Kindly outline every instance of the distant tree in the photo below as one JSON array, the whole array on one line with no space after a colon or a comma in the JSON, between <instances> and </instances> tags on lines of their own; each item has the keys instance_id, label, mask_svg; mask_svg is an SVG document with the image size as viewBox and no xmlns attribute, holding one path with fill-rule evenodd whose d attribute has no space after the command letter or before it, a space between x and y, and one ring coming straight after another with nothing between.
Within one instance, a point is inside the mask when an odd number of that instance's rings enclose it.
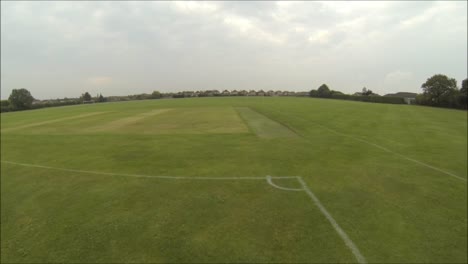
<instances>
[{"instance_id":1,"label":"distant tree","mask_svg":"<svg viewBox=\"0 0 468 264\"><path fill-rule=\"evenodd\" d=\"M318 97L318 91L313 89L313 90L310 91L309 94L311 97Z\"/></svg>"},{"instance_id":2,"label":"distant tree","mask_svg":"<svg viewBox=\"0 0 468 264\"><path fill-rule=\"evenodd\" d=\"M162 98L162 96L160 92L158 91L153 91L153 93L151 95L151 99L158 99Z\"/></svg>"},{"instance_id":3,"label":"distant tree","mask_svg":"<svg viewBox=\"0 0 468 264\"><path fill-rule=\"evenodd\" d=\"M466 109L468 109L468 78L467 78L462 81L462 86L460 90L459 91L459 101L458 99L461 108Z\"/></svg>"},{"instance_id":4,"label":"distant tree","mask_svg":"<svg viewBox=\"0 0 468 264\"><path fill-rule=\"evenodd\" d=\"M91 95L87 92L85 92L82 96L82 101L91 101L92 99Z\"/></svg>"},{"instance_id":5,"label":"distant tree","mask_svg":"<svg viewBox=\"0 0 468 264\"><path fill-rule=\"evenodd\" d=\"M99 101L97 102L104 102L107 100L101 95L103 94L100 94L97 100Z\"/></svg>"},{"instance_id":6,"label":"distant tree","mask_svg":"<svg viewBox=\"0 0 468 264\"><path fill-rule=\"evenodd\" d=\"M368 96L373 94L372 90L368 89L365 87L363 87L361 95L362 94L364 96Z\"/></svg>"},{"instance_id":7,"label":"distant tree","mask_svg":"<svg viewBox=\"0 0 468 264\"><path fill-rule=\"evenodd\" d=\"M9 98L9 102L10 102L12 108L16 110L20 110L27 109L31 108L32 104L32 103L34 99L30 92L26 89L23 88L19 89L13 89L11 94Z\"/></svg>"},{"instance_id":8,"label":"distant tree","mask_svg":"<svg viewBox=\"0 0 468 264\"><path fill-rule=\"evenodd\" d=\"M331 97L331 92L327 85L325 84L323 84L317 89L317 93L318 97L322 97L326 98L327 97Z\"/></svg>"},{"instance_id":9,"label":"distant tree","mask_svg":"<svg viewBox=\"0 0 468 264\"><path fill-rule=\"evenodd\" d=\"M426 82L422 84L423 93L426 104L437 106L454 107L457 103L455 98L457 93L458 93L456 80L445 75L441 74L437 74L429 78L428 78Z\"/></svg>"},{"instance_id":10,"label":"distant tree","mask_svg":"<svg viewBox=\"0 0 468 264\"><path fill-rule=\"evenodd\" d=\"M11 110L10 105L10 101L8 100L1 100L0 103L0 112L7 112Z\"/></svg>"},{"instance_id":11,"label":"distant tree","mask_svg":"<svg viewBox=\"0 0 468 264\"><path fill-rule=\"evenodd\" d=\"M331 90L331 95L342 95L345 94L339 91Z\"/></svg>"}]
</instances>

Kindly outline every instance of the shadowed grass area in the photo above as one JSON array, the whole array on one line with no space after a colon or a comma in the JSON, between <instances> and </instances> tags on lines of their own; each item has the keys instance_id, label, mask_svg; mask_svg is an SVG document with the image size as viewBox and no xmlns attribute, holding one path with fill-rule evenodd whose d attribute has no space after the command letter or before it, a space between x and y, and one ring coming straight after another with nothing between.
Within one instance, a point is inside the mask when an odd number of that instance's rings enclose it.
<instances>
[{"instance_id":1,"label":"shadowed grass area","mask_svg":"<svg viewBox=\"0 0 468 264\"><path fill-rule=\"evenodd\" d=\"M402 105L389 105L306 98L205 98L127 102L65 107L1 114L2 129L96 112L108 113L47 124L28 129L20 129L1 134L1 160L79 170L150 175L230 177L234 176L301 176L370 263L385 262L465 263L467 259L467 182L404 158L408 157L456 175L463 179L467 179L467 113L462 111ZM210 183L177 181L173 182L60 172L1 163L1 176L1 261L6 262L120 262L354 262L355 258L320 212L303 192L291 192L274 189L265 181ZM249 121L240 117L234 109L250 108L258 116L281 126L264 126L274 135L288 129L300 136L263 138L249 132ZM86 132L87 129L160 109L173 109L106 132ZM278 179L275 183L285 187L296 188L296 183ZM145 129L156 133L141 133Z\"/></svg>"}]
</instances>

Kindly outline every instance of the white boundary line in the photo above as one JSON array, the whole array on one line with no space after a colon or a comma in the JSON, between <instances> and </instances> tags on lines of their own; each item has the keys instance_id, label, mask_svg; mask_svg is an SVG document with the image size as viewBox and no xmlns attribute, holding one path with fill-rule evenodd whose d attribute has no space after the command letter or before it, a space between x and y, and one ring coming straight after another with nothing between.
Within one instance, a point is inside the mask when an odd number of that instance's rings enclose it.
<instances>
[{"instance_id":1,"label":"white boundary line","mask_svg":"<svg viewBox=\"0 0 468 264\"><path fill-rule=\"evenodd\" d=\"M346 245L351 251L359 263L363 264L367 263L365 258L360 252L358 248L354 243L348 236L322 204L318 198L314 194L307 185L301 177L297 177L297 179L301 184L303 189L312 200L314 203L320 210L334 228L335 230L342 239Z\"/></svg>"},{"instance_id":2,"label":"white boundary line","mask_svg":"<svg viewBox=\"0 0 468 264\"><path fill-rule=\"evenodd\" d=\"M268 175L266 179L269 184L275 188L282 190L289 191L304 191L311 199L330 223L349 249L350 249L353 254L358 262L362 264L366 263L366 260L352 240L348 236L344 231L338 224L336 221L326 209L320 201L314 194L310 189L302 178L298 176L296 178L303 187L299 189L282 187L275 184L271 179L275 178Z\"/></svg>"},{"instance_id":3,"label":"white boundary line","mask_svg":"<svg viewBox=\"0 0 468 264\"><path fill-rule=\"evenodd\" d=\"M30 164L7 161L2 160L1 162L11 164L23 166L28 167L40 168L54 170L72 172L82 173L103 175L116 176L130 177L141 178L147 178L168 179L172 179L176 180L180 179L185 180L264 180L264 177L195 177L173 176L159 176L151 175L129 174L113 173L93 171L81 170L61 168L46 166ZM281 178L296 178L294 177L278 177Z\"/></svg>"},{"instance_id":4,"label":"white boundary line","mask_svg":"<svg viewBox=\"0 0 468 264\"><path fill-rule=\"evenodd\" d=\"M295 116L295 117L304 121L312 123L318 126L335 134L353 139L362 142L380 149L389 153L391 153L400 157L407 160L423 166L432 169L450 176L462 181L467 182L467 179L461 177L457 175L439 168L433 166L417 160L411 158L399 153L393 151L389 149L374 143L365 140L354 136L343 133L340 132L325 126L313 121L305 119L301 117ZM274 110L273 110L275 112L279 112ZM307 137L306 140L308 140Z\"/></svg>"},{"instance_id":5,"label":"white boundary line","mask_svg":"<svg viewBox=\"0 0 468 264\"><path fill-rule=\"evenodd\" d=\"M411 158L399 153L393 151L389 149L374 143L365 140L354 136L345 134L334 130L319 124L315 123L316 125L332 132L338 135L339 135L353 139L362 142L380 149L387 152L391 153L409 161L411 161L418 164L426 167L440 172L466 182L467 182L467 179L461 177L450 172L441 169L430 165L425 163Z\"/></svg>"},{"instance_id":6,"label":"white boundary line","mask_svg":"<svg viewBox=\"0 0 468 264\"><path fill-rule=\"evenodd\" d=\"M274 177L270 176L262 177L193 177L171 176L157 176L133 174L123 174L92 171L69 169L23 163L1 160L0 162L10 164L28 167L62 171L102 175L119 176L139 178L171 179L180 180L265 180L266 178L267 183L275 188L287 191L304 191L311 199L330 223L346 245L351 251L360 264L365 264L366 260L357 247L323 205L310 189L301 177L297 176L286 176ZM273 183L272 179L296 179L300 183L302 188L298 189L294 188L288 188L279 186Z\"/></svg>"}]
</instances>

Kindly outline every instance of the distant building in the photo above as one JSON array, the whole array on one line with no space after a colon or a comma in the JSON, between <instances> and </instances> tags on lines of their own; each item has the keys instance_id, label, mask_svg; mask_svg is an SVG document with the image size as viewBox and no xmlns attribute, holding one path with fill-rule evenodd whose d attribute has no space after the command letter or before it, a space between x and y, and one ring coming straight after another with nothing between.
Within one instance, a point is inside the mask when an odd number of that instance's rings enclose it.
<instances>
[{"instance_id":1,"label":"distant building","mask_svg":"<svg viewBox=\"0 0 468 264\"><path fill-rule=\"evenodd\" d=\"M408 104L412 104L416 99L417 93L405 92L397 92L399 93L391 94L387 94L383 96L392 97L398 97L403 98L406 103Z\"/></svg>"}]
</instances>

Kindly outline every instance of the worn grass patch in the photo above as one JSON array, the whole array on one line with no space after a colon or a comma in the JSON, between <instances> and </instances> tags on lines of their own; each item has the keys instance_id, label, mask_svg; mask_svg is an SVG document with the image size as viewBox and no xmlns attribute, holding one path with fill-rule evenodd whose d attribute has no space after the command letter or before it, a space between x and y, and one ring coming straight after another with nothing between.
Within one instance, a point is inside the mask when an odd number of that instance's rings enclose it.
<instances>
[{"instance_id":1,"label":"worn grass patch","mask_svg":"<svg viewBox=\"0 0 468 264\"><path fill-rule=\"evenodd\" d=\"M291 137L297 137L298 135L291 130L285 126L257 112L248 107L237 107L236 109L237 111L249 126L254 133L261 138L268 138Z\"/></svg>"},{"instance_id":2,"label":"worn grass patch","mask_svg":"<svg viewBox=\"0 0 468 264\"><path fill-rule=\"evenodd\" d=\"M158 134L195 134L218 133L222 134L227 133L249 133L248 129L232 107L207 107L187 108L179 108L153 116L150 116L132 123L131 126L122 127L118 132L125 133Z\"/></svg>"},{"instance_id":3,"label":"worn grass patch","mask_svg":"<svg viewBox=\"0 0 468 264\"><path fill-rule=\"evenodd\" d=\"M132 116L118 119L99 126L89 128L84 130L87 132L110 131L114 131L117 129L119 129L127 126L131 126L135 124L140 121L142 121L146 118L166 112L172 110L170 109L156 109L150 111L136 114Z\"/></svg>"}]
</instances>

